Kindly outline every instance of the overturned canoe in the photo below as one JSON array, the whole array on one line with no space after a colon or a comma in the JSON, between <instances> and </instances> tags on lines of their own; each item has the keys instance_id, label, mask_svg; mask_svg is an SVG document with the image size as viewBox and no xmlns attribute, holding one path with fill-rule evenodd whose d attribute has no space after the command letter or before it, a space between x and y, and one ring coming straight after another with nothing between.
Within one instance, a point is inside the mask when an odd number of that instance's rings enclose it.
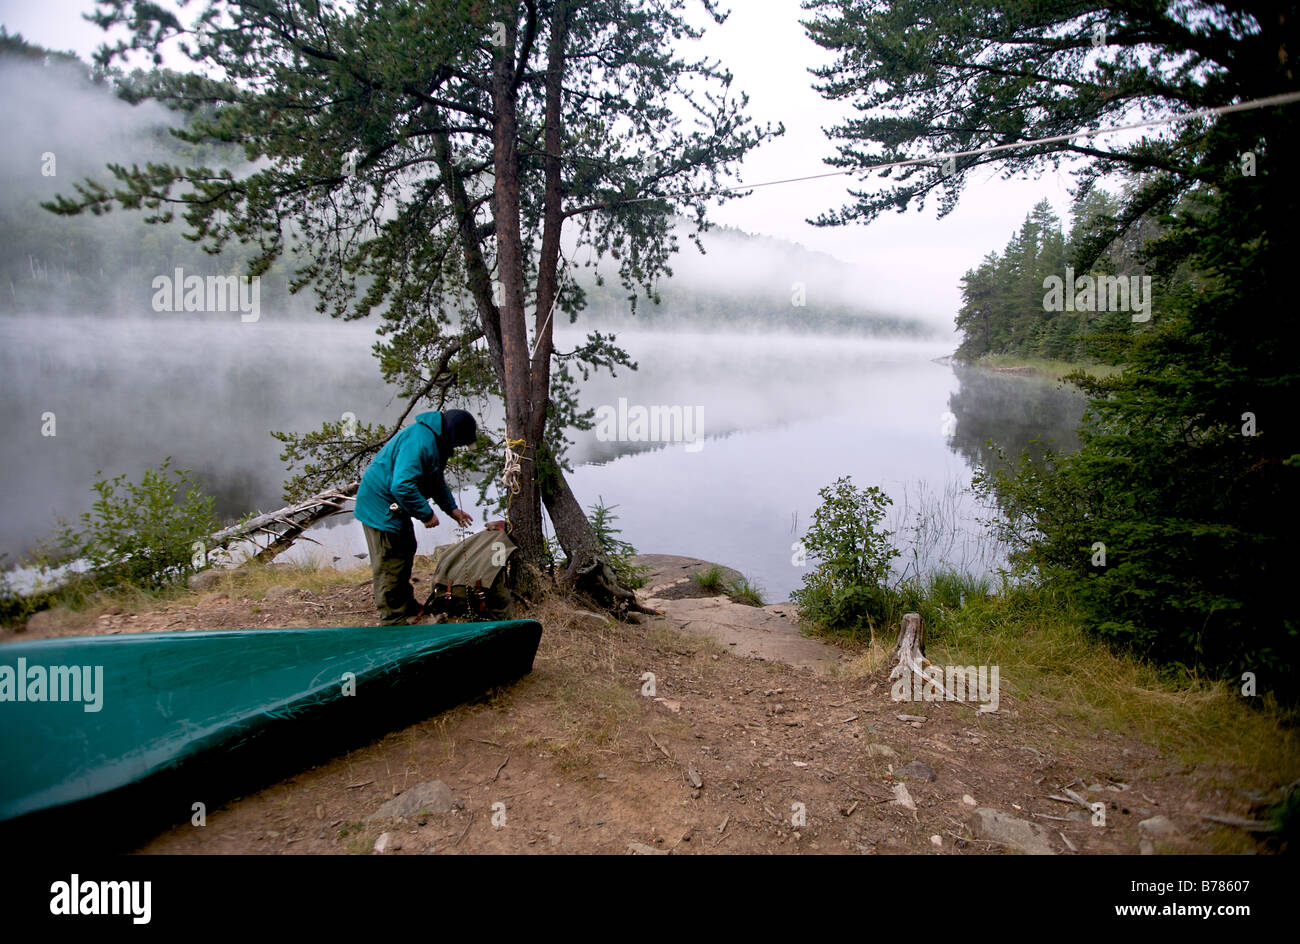
<instances>
[{"instance_id":1,"label":"overturned canoe","mask_svg":"<svg viewBox=\"0 0 1300 944\"><path fill-rule=\"evenodd\" d=\"M181 632L53 639L0 646L0 822L68 821L70 811L133 817L147 809L174 821L189 817L192 804L202 801L207 809L237 793L277 779L530 672L542 629L533 619L504 622L403 626Z\"/></svg>"}]
</instances>

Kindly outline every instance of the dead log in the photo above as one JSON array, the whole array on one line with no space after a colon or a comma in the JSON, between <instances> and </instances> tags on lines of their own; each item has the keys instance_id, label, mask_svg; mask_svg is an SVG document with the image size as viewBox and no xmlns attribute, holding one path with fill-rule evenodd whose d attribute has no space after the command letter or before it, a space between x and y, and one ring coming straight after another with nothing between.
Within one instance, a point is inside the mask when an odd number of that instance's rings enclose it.
<instances>
[{"instance_id":1,"label":"dead log","mask_svg":"<svg viewBox=\"0 0 1300 944\"><path fill-rule=\"evenodd\" d=\"M272 535L272 541L255 555L256 560L264 562L271 560L298 540L309 527L328 517L346 511L346 503L354 497L359 485L358 480L338 488L328 489L298 503L270 512L257 515L210 535L206 543L208 547L225 547L240 541L252 541L257 533Z\"/></svg>"}]
</instances>

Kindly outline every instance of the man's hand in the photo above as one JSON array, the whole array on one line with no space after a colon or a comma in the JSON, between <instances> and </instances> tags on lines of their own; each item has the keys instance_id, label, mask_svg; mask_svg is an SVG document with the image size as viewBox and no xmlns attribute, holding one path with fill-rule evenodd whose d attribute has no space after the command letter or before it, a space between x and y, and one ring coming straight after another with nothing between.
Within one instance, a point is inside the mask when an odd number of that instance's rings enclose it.
<instances>
[{"instance_id":1,"label":"man's hand","mask_svg":"<svg viewBox=\"0 0 1300 944\"><path fill-rule=\"evenodd\" d=\"M431 528L435 527L439 524L439 520L435 512L429 519L423 522L423 526L426 528Z\"/></svg>"},{"instance_id":2,"label":"man's hand","mask_svg":"<svg viewBox=\"0 0 1300 944\"><path fill-rule=\"evenodd\" d=\"M463 527L468 527L473 521L472 516L460 509L450 512L450 516L455 520Z\"/></svg>"}]
</instances>

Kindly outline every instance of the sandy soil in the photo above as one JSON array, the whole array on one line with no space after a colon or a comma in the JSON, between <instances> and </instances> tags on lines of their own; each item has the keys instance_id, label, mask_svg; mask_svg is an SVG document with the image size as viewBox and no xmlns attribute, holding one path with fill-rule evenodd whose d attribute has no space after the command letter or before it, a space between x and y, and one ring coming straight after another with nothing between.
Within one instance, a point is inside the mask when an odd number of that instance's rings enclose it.
<instances>
[{"instance_id":1,"label":"sandy soil","mask_svg":"<svg viewBox=\"0 0 1300 944\"><path fill-rule=\"evenodd\" d=\"M1157 851L1208 851L1208 833L1198 814L1222 810L1218 797L1194 797L1191 773L1121 732L1078 733L1050 711L1003 694L996 713L957 703L896 704L890 700L889 665L865 669L854 654L799 636L789 607L746 608L693 590L680 579L704 562L661 556L645 597L666 610L665 616L620 624L554 599L528 613L546 627L532 674L508 686L210 812L205 826L179 825L142 846L145 853L372 853L376 847L401 854L510 852L885 853L971 854L1016 851L971 826L977 805L1035 824L1039 838L1057 853L1137 853L1142 843L1139 820L1168 816L1171 831L1153 839ZM244 627L366 624L373 613L365 571L356 580L314 592L282 588L259 601L232 588L138 613L57 614L18 637ZM367 820L387 799L434 779L450 786L454 807L398 820ZM814 656L799 666L781 660L786 643ZM1065 793L1105 805L1105 825L1094 825L1095 813ZM730 608L748 611L759 623L748 630ZM765 648L764 634L782 637L776 648Z\"/></svg>"}]
</instances>

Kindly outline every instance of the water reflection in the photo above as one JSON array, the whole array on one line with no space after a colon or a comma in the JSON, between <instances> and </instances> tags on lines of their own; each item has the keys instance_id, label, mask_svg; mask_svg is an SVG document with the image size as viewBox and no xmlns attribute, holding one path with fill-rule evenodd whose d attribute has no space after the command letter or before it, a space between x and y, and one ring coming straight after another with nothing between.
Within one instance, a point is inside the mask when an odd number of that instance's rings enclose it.
<instances>
[{"instance_id":1,"label":"water reflection","mask_svg":"<svg viewBox=\"0 0 1300 944\"><path fill-rule=\"evenodd\" d=\"M1079 447L1078 428L1087 402L1077 388L1036 377L953 366L958 388L949 396L949 408L956 419L951 447L968 460L971 467L987 467L996 461L998 447L1011 459L1025 452L1038 456L1045 447L1058 451L1074 451Z\"/></svg>"},{"instance_id":2,"label":"water reflection","mask_svg":"<svg viewBox=\"0 0 1300 944\"><path fill-rule=\"evenodd\" d=\"M843 475L884 489L895 501L891 524L905 545L920 517L939 507L949 531L911 565L921 570L945 564L979 572L997 567L998 555L983 544L982 511L966 492L974 466L990 460L989 439L1014 454L1041 438L1071 449L1084 400L1051 382L935 364L949 343L763 334L695 334L640 331L618 334L640 369L593 376L582 388L581 404L592 409L619 403L698 410L703 422L704 446L600 440L594 430L573 434L571 485L584 505L615 504L622 537L643 551L711 558L737 568L761 584L770 600L784 599L806 573L794 548L818 504L818 490ZM191 467L229 515L277 506L284 473L270 429L310 429L349 410L365 421L393 416L399 407L375 374L372 330L359 325L313 325L311 349L301 347L303 325L8 319L0 321L0 359L6 408L0 415L5 489L0 544L14 556L50 528L55 511L71 518L88 505L95 470L132 476L170 454L178 467ZM289 556L351 566L366 549L359 524L345 514L316 529ZM416 529L423 552L457 537L446 522L434 530ZM481 523L487 510L474 507L475 487L460 482L458 499ZM41 437L41 414L57 412L58 436Z\"/></svg>"}]
</instances>

